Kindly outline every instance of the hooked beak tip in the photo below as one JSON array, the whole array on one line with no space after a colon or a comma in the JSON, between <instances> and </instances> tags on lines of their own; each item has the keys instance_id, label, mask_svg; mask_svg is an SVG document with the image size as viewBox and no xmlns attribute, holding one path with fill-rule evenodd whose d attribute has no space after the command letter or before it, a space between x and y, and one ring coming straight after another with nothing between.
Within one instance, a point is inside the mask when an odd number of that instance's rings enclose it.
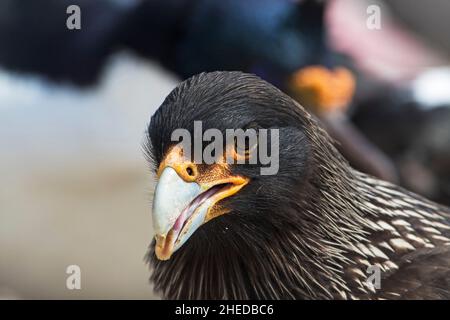
<instances>
[{"instance_id":1,"label":"hooked beak tip","mask_svg":"<svg viewBox=\"0 0 450 320\"><path fill-rule=\"evenodd\" d=\"M156 239L155 252L156 256L159 260L164 261L169 260L172 255L174 251L174 248L173 233L171 229L168 234L166 236L162 235L156 235Z\"/></svg>"}]
</instances>

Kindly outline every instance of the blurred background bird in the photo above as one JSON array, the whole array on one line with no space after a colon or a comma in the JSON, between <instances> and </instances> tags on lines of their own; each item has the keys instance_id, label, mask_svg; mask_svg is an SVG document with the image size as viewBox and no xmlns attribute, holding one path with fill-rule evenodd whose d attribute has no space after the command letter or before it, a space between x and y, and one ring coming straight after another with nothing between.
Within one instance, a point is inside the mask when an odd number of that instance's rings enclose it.
<instances>
[{"instance_id":1,"label":"blurred background bird","mask_svg":"<svg viewBox=\"0 0 450 320\"><path fill-rule=\"evenodd\" d=\"M23 1L4 0L0 4L0 134L2 183L0 187L1 242L0 255L0 296L33 297L154 297L145 282L147 272L141 261L144 249L139 246L152 237L151 222L146 210L153 185L148 186L148 173L139 147L148 118L178 81L202 71L239 70L254 73L288 93L315 115L337 143L336 147L355 168L388 181L396 181L405 187L442 203L449 204L448 112L450 108L448 58L448 1L433 0L432 4L404 4L405 0L377 1L344 0L312 1L269 0L259 1L170 0L166 1L140 0L67 0ZM74 260L90 271L84 274L91 285L80 291L69 291L64 287L65 267ZM73 13L67 11L69 5L79 5L81 29L68 30L66 23ZM366 24L374 6L380 9L380 29L369 29ZM128 220L124 212L138 212L135 220ZM120 257L121 264L106 263L112 257Z\"/></svg>"}]
</instances>

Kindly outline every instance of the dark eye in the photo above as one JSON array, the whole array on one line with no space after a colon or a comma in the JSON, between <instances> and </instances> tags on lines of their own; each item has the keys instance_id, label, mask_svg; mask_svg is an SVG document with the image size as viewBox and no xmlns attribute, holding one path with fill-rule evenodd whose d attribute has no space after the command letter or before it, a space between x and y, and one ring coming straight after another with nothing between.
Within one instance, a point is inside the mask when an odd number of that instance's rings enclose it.
<instances>
[{"instance_id":1,"label":"dark eye","mask_svg":"<svg viewBox=\"0 0 450 320\"><path fill-rule=\"evenodd\" d=\"M245 139L243 143L238 143L238 140L235 136L234 143L234 148L236 153L242 156L249 156L257 146L257 141L252 141L247 137L245 137Z\"/></svg>"},{"instance_id":2,"label":"dark eye","mask_svg":"<svg viewBox=\"0 0 450 320\"><path fill-rule=\"evenodd\" d=\"M236 153L247 158L256 150L258 146L258 142L259 126L255 123L251 123L243 128L245 135L244 140L239 143L236 137L234 139L234 146Z\"/></svg>"}]
</instances>

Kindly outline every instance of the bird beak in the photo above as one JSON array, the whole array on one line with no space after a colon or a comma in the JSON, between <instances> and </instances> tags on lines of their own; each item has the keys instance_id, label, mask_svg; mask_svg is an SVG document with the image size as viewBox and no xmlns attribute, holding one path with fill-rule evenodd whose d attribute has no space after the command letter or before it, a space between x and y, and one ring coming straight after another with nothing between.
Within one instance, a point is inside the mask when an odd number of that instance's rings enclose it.
<instances>
[{"instance_id":1,"label":"bird beak","mask_svg":"<svg viewBox=\"0 0 450 320\"><path fill-rule=\"evenodd\" d=\"M199 173L196 165L182 157L177 149L173 149L161 164L158 173L159 178L155 189L152 212L153 225L156 236L155 254L159 260L168 260L175 251L179 249L200 226L213 218L227 212L225 208L216 206L217 202L236 193L248 183L248 179L240 176L234 176L222 165L209 165L204 174Z\"/></svg>"}]
</instances>

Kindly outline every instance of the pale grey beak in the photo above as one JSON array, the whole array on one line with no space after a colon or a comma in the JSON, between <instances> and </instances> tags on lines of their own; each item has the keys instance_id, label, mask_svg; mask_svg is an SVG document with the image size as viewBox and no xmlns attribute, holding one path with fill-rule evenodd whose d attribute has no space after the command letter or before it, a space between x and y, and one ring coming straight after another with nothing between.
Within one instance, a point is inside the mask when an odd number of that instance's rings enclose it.
<instances>
[{"instance_id":1,"label":"pale grey beak","mask_svg":"<svg viewBox=\"0 0 450 320\"><path fill-rule=\"evenodd\" d=\"M196 182L185 182L172 167L166 167L163 171L160 177L155 190L153 202L152 214L154 230L157 235L166 235L169 231L172 228L184 209L188 206L190 202L202 192L201 188Z\"/></svg>"},{"instance_id":2,"label":"pale grey beak","mask_svg":"<svg viewBox=\"0 0 450 320\"><path fill-rule=\"evenodd\" d=\"M202 187L198 184L194 182L185 182L172 167L167 167L163 171L157 184L154 197L152 214L156 240L155 253L160 260L165 260L169 259L173 252L179 249L204 222L209 208L213 203L208 197L213 192L209 191L203 192Z\"/></svg>"}]
</instances>

